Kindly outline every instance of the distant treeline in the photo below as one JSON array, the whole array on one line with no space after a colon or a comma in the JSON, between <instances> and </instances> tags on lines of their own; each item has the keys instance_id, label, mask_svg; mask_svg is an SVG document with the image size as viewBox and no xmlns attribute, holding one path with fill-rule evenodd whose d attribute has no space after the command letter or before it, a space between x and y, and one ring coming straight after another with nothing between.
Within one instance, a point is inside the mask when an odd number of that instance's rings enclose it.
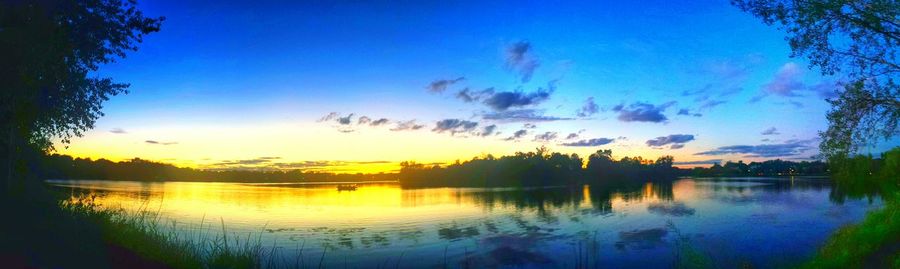
<instances>
[{"instance_id":1,"label":"distant treeline","mask_svg":"<svg viewBox=\"0 0 900 269\"><path fill-rule=\"evenodd\" d=\"M780 160L767 160L769 161L745 163L743 161L733 162L729 161L722 165L717 163L712 166L707 168L699 167L692 169L689 174L692 176L703 177L725 177L768 176L807 176L828 175L828 164L821 161L808 161L796 162Z\"/></svg>"},{"instance_id":2,"label":"distant treeline","mask_svg":"<svg viewBox=\"0 0 900 269\"><path fill-rule=\"evenodd\" d=\"M396 174L385 173L371 174L341 174L318 172L304 172L300 170L207 170L179 167L169 164L150 161L137 158L125 161L115 162L104 159L74 158L67 155L52 154L42 157L41 161L37 162L40 167L32 170L39 172L46 179L118 180L139 181L192 181L251 182L265 182L269 183L288 182L333 182L356 181L381 181L396 180Z\"/></svg>"},{"instance_id":3,"label":"distant treeline","mask_svg":"<svg viewBox=\"0 0 900 269\"><path fill-rule=\"evenodd\" d=\"M580 184L611 183L622 180L640 179L647 180L659 180L672 179L682 174L680 170L673 167L673 158L669 156L661 157L655 161L645 160L640 157L625 157L619 160L613 160L611 150L600 150L588 157L586 167L583 159L576 154L550 153L547 149L542 147L533 152L519 152L510 156L495 157L488 155L463 162L458 162L444 167L438 166L428 166L412 162L402 162L399 178L402 185L412 187L444 186L453 187L554 186Z\"/></svg>"}]
</instances>

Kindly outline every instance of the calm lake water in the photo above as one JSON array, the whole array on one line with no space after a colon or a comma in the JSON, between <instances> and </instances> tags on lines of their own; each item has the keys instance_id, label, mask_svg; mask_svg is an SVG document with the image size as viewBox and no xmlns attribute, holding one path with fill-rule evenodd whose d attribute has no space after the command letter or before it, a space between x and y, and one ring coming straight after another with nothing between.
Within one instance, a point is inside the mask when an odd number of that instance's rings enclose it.
<instances>
[{"instance_id":1,"label":"calm lake water","mask_svg":"<svg viewBox=\"0 0 900 269\"><path fill-rule=\"evenodd\" d=\"M49 181L67 191L103 193L100 204L106 207L135 211L142 210L158 211L170 226L183 233L203 232L220 235L223 221L229 234L261 236L264 245L277 247L281 260L303 259L304 264L317 267L321 258L324 267L422 267L488 267L571 268L579 265L621 268L649 268L670 267L683 245L688 245L713 259L718 266L731 268L748 263L762 269L807 259L840 226L861 221L867 211L880 207L880 200L833 199L829 181L822 179L787 179L753 178L749 179L682 179L668 183L649 183L629 188L607 188L591 186L532 189L500 188L444 188L404 189L393 183L363 184L355 191L337 191L335 185L215 183L151 183L95 181Z\"/></svg>"}]
</instances>

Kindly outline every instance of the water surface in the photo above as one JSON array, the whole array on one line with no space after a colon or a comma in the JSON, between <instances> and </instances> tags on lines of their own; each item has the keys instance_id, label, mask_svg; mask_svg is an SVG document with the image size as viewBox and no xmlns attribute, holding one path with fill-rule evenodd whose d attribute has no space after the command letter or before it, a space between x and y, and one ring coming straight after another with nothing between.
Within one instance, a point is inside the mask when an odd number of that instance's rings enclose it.
<instances>
[{"instance_id":1,"label":"water surface","mask_svg":"<svg viewBox=\"0 0 900 269\"><path fill-rule=\"evenodd\" d=\"M324 267L477 267L569 268L581 265L621 268L670 267L685 244L698 250L722 268L747 264L763 268L795 263L811 256L830 234L842 225L860 221L867 211L880 207L880 200L833 199L830 184L824 179L787 179L753 178L749 179L681 179L674 182L612 187L590 186L524 189L516 188L446 188L404 189L393 183L362 184L357 191L337 191L334 184L273 184L93 181L54 181L50 183L73 193L91 192L104 194L99 201L103 206L131 211L148 210L160 213L164 221L184 233L221 233L221 221L229 234L261 236L264 246L277 246L280 259L291 260L302 259L304 264L317 266L321 258Z\"/></svg>"}]
</instances>

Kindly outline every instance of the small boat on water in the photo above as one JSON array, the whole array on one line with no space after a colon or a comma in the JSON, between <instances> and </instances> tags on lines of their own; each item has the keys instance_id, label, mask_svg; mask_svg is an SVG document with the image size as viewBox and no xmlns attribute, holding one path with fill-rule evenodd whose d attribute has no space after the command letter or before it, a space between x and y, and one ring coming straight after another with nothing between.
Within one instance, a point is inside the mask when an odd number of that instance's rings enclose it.
<instances>
[{"instance_id":1,"label":"small boat on water","mask_svg":"<svg viewBox=\"0 0 900 269\"><path fill-rule=\"evenodd\" d=\"M337 188L338 191L354 191L359 187L356 185L345 185L341 184L343 185L338 185Z\"/></svg>"}]
</instances>

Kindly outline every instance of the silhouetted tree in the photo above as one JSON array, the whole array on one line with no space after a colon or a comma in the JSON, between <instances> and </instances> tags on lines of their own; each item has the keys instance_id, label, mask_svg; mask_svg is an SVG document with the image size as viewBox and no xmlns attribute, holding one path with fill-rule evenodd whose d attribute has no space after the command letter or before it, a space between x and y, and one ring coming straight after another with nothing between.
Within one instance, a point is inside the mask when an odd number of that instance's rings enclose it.
<instances>
[{"instance_id":1,"label":"silhouetted tree","mask_svg":"<svg viewBox=\"0 0 900 269\"><path fill-rule=\"evenodd\" d=\"M68 143L70 139L93 127L95 120L101 116L102 102L115 95L126 92L127 84L114 82L111 78L92 77L90 73L98 70L99 66L125 56L126 52L137 50L136 44L141 42L143 35L158 31L163 18L148 18L135 8L135 1L107 0L64 0L52 1L30 0L0 1L0 70L0 79L3 89L0 93L0 107L2 111L0 143L5 151L7 188L14 178L14 166L22 164L15 158L30 148L43 151L53 148L52 140L59 139L63 143Z\"/></svg>"},{"instance_id":2,"label":"silhouetted tree","mask_svg":"<svg viewBox=\"0 0 900 269\"><path fill-rule=\"evenodd\" d=\"M900 87L895 80L900 73L900 65L897 61L897 48L900 43L900 6L896 1L868 0L835 0L813 1L777 0L732 0L736 6L761 18L768 24L777 24L789 34L786 38L792 49L792 56L807 56L812 66L818 66L825 75L841 74L847 80L837 98L828 101L833 105L827 116L829 123L828 129L820 134L823 139L819 147L826 156L840 156L854 153L857 148L879 138L889 138L900 133L898 126L900 119Z\"/></svg>"}]
</instances>

